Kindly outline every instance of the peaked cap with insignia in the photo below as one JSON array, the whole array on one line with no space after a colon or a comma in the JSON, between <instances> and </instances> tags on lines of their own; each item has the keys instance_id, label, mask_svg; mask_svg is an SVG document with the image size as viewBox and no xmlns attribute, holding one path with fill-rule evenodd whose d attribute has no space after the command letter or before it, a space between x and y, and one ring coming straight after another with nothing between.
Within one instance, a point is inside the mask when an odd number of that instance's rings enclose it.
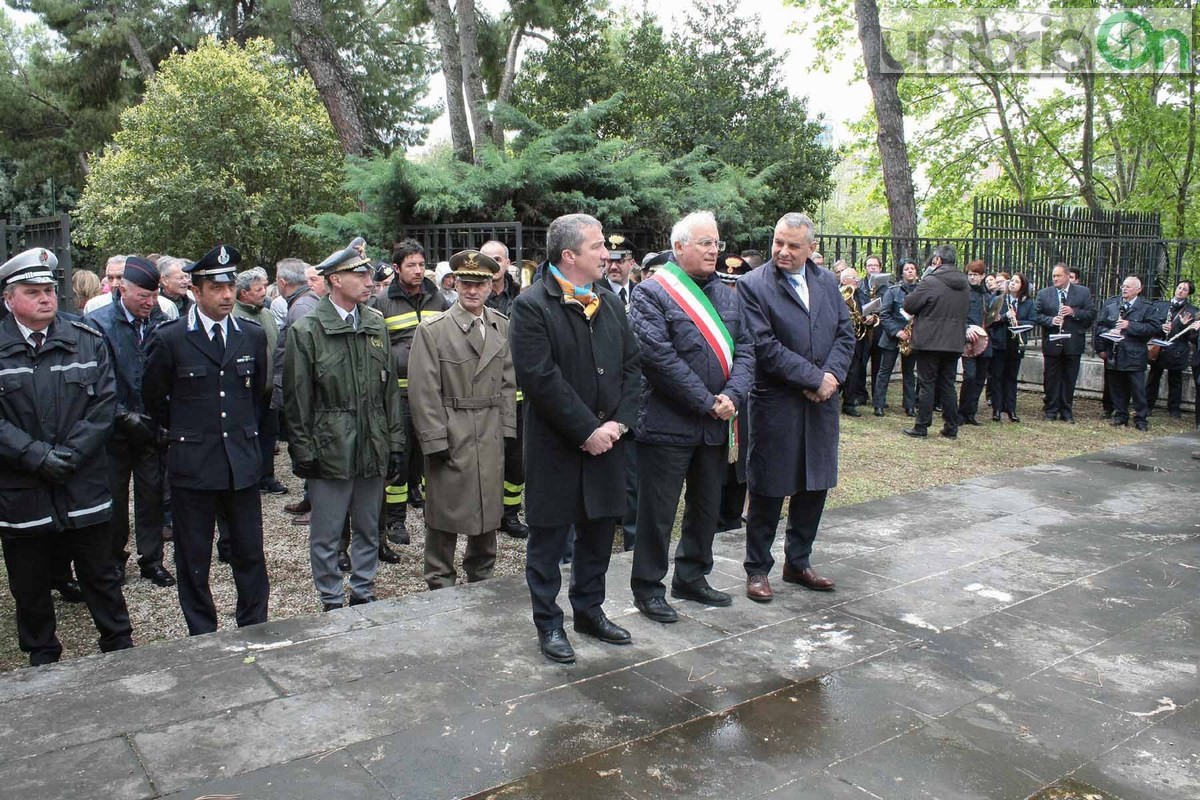
<instances>
[{"instance_id":1,"label":"peaked cap with insignia","mask_svg":"<svg viewBox=\"0 0 1200 800\"><path fill-rule=\"evenodd\" d=\"M716 271L719 279L728 284L735 283L742 276L749 273L751 269L747 261L736 254L728 253L720 253L716 263Z\"/></svg>"},{"instance_id":2,"label":"peaked cap with insignia","mask_svg":"<svg viewBox=\"0 0 1200 800\"><path fill-rule=\"evenodd\" d=\"M0 289L14 283L47 284L57 283L57 273L58 261L55 255L45 248L34 248L18 254L0 266Z\"/></svg>"},{"instance_id":3,"label":"peaked cap with insignia","mask_svg":"<svg viewBox=\"0 0 1200 800\"><path fill-rule=\"evenodd\" d=\"M237 266L240 262L240 252L232 246L221 244L211 250L202 257L192 264L183 268L191 277L193 282L206 281L217 283L234 283L236 278Z\"/></svg>"},{"instance_id":4,"label":"peaked cap with insignia","mask_svg":"<svg viewBox=\"0 0 1200 800\"><path fill-rule=\"evenodd\" d=\"M471 282L484 282L491 281L500 271L499 265L494 259L475 250L465 250L452 255L449 260L449 265L457 280Z\"/></svg>"},{"instance_id":5,"label":"peaked cap with insignia","mask_svg":"<svg viewBox=\"0 0 1200 800\"><path fill-rule=\"evenodd\" d=\"M617 234L611 234L607 239L606 244L609 254L609 260L614 260L618 261L628 257L633 257L633 251L627 240L623 235Z\"/></svg>"},{"instance_id":6,"label":"peaked cap with insignia","mask_svg":"<svg viewBox=\"0 0 1200 800\"><path fill-rule=\"evenodd\" d=\"M321 275L327 276L342 272L368 273L373 271L370 260L366 255L366 245L364 237L355 237L345 249L335 252L315 267Z\"/></svg>"}]
</instances>

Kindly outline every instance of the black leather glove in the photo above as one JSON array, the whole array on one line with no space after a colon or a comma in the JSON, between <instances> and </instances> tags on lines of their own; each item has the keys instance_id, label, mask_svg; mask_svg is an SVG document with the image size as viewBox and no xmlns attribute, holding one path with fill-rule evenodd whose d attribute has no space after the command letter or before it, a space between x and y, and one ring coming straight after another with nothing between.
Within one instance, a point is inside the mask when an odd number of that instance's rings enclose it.
<instances>
[{"instance_id":1,"label":"black leather glove","mask_svg":"<svg viewBox=\"0 0 1200 800\"><path fill-rule=\"evenodd\" d=\"M404 452L390 452L388 460L386 479L388 485L396 485L400 480L404 472L406 458Z\"/></svg>"},{"instance_id":2,"label":"black leather glove","mask_svg":"<svg viewBox=\"0 0 1200 800\"><path fill-rule=\"evenodd\" d=\"M134 411L126 411L116 416L116 426L133 445L138 446L146 445L158 440L158 427L149 416Z\"/></svg>"},{"instance_id":3,"label":"black leather glove","mask_svg":"<svg viewBox=\"0 0 1200 800\"><path fill-rule=\"evenodd\" d=\"M63 483L74 473L78 465L72 462L76 454L72 451L62 448L52 450L48 453L38 469L38 474L47 480L58 483Z\"/></svg>"},{"instance_id":4,"label":"black leather glove","mask_svg":"<svg viewBox=\"0 0 1200 800\"><path fill-rule=\"evenodd\" d=\"M311 459L299 461L293 461L293 472L297 477L304 478L319 478L319 467L316 461Z\"/></svg>"}]
</instances>

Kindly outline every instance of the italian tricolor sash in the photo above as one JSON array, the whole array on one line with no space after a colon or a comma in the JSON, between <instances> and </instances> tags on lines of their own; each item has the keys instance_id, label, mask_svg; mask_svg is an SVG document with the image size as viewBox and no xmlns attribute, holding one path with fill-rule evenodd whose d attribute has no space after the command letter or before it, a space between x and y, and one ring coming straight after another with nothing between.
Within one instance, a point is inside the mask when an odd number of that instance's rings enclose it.
<instances>
[{"instance_id":1,"label":"italian tricolor sash","mask_svg":"<svg viewBox=\"0 0 1200 800\"><path fill-rule=\"evenodd\" d=\"M730 376L734 351L734 342L724 323L709 299L692 278L676 264L667 262L650 278L659 282L670 296L684 311L700 331L717 358L726 379Z\"/></svg>"},{"instance_id":2,"label":"italian tricolor sash","mask_svg":"<svg viewBox=\"0 0 1200 800\"><path fill-rule=\"evenodd\" d=\"M735 346L731 335L709 299L692 278L674 263L667 262L650 278L659 282L668 294L684 311L700 331L715 355L726 379L730 377ZM734 463L738 460L739 446L736 416L728 422L728 463Z\"/></svg>"}]
</instances>

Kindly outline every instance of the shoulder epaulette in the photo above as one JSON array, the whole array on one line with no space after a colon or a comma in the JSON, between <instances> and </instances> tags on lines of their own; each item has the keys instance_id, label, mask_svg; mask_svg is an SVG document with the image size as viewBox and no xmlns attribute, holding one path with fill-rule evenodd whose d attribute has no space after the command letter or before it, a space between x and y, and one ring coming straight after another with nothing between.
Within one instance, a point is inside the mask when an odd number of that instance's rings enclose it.
<instances>
[{"instance_id":1,"label":"shoulder epaulette","mask_svg":"<svg viewBox=\"0 0 1200 800\"><path fill-rule=\"evenodd\" d=\"M500 311L490 307L486 307L488 311L497 316L505 320L509 319L508 315Z\"/></svg>"},{"instance_id":2,"label":"shoulder epaulette","mask_svg":"<svg viewBox=\"0 0 1200 800\"><path fill-rule=\"evenodd\" d=\"M262 328L262 324L255 319L246 317L238 317L239 324L244 323L249 323Z\"/></svg>"},{"instance_id":3,"label":"shoulder epaulette","mask_svg":"<svg viewBox=\"0 0 1200 800\"><path fill-rule=\"evenodd\" d=\"M375 307L370 305L364 305L365 309L374 313L380 317L384 317L384 313Z\"/></svg>"},{"instance_id":4,"label":"shoulder epaulette","mask_svg":"<svg viewBox=\"0 0 1200 800\"><path fill-rule=\"evenodd\" d=\"M84 322L76 320L71 320L72 325L80 329L99 337L103 337L103 333L99 330Z\"/></svg>"}]
</instances>

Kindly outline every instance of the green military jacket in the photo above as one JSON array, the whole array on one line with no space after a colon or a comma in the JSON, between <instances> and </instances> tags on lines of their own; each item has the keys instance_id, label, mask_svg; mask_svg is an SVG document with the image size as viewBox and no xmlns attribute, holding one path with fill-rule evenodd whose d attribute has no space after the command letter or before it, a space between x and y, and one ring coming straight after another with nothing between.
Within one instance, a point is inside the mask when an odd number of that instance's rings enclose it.
<instances>
[{"instance_id":1,"label":"green military jacket","mask_svg":"<svg viewBox=\"0 0 1200 800\"><path fill-rule=\"evenodd\" d=\"M385 476L389 453L405 451L405 432L401 412L401 396L392 365L385 323L379 312L361 303L357 308L359 322L357 330L340 316L328 295L320 300L313 312L294 322L289 331L284 359L283 382L284 404L291 456L295 462L316 461L316 472L305 477L348 479Z\"/></svg>"},{"instance_id":2,"label":"green military jacket","mask_svg":"<svg viewBox=\"0 0 1200 800\"><path fill-rule=\"evenodd\" d=\"M258 323L262 328L267 338L267 375L272 375L274 355L279 336L279 327L274 315L267 306L256 307L236 300L232 314L240 319L246 319ZM268 393L274 387L268 382Z\"/></svg>"}]
</instances>

